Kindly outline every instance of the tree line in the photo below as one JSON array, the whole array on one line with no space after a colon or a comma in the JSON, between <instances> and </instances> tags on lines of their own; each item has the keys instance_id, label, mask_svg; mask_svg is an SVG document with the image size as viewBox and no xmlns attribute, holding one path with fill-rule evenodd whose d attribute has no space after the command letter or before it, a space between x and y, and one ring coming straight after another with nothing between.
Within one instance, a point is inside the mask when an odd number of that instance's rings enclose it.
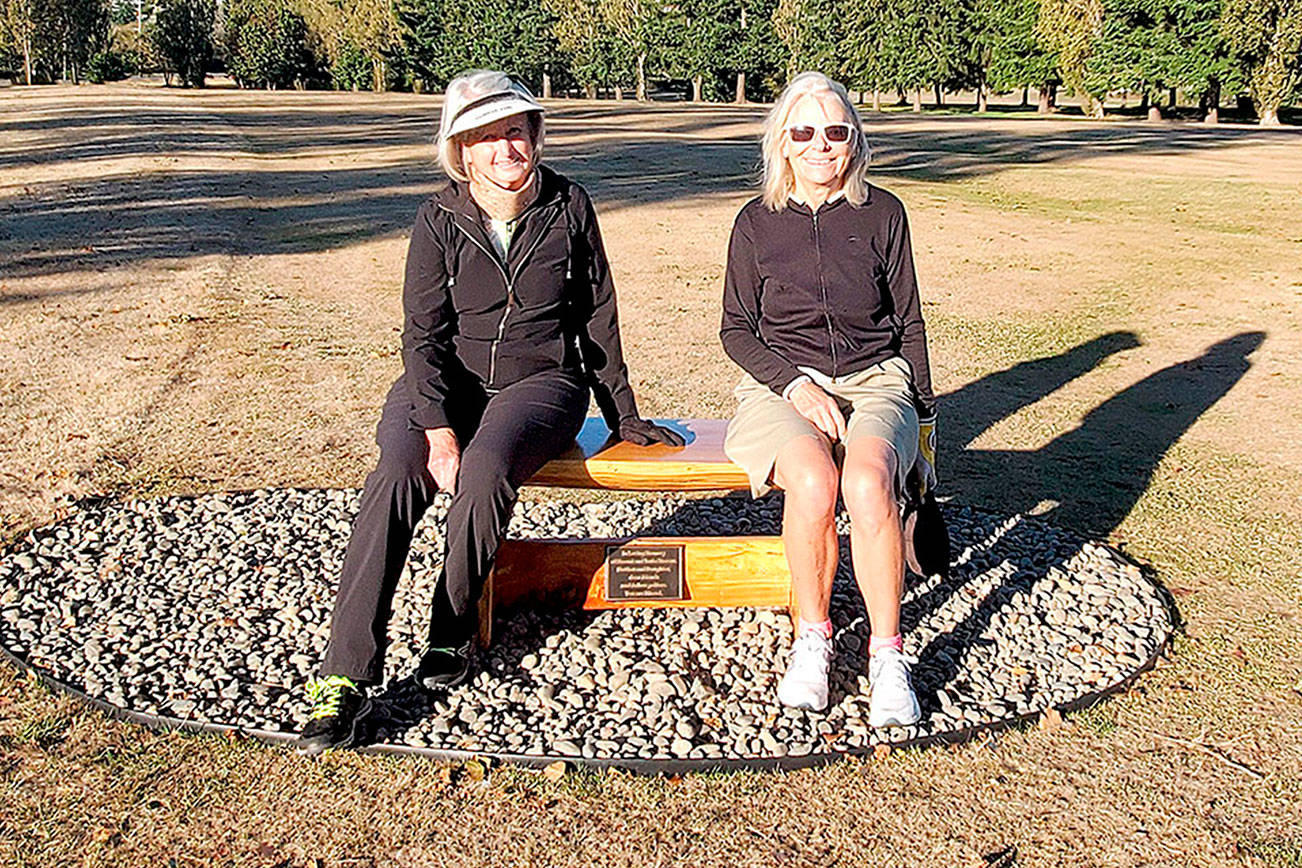
<instances>
[{"instance_id":1,"label":"tree line","mask_svg":"<svg viewBox=\"0 0 1302 868\"><path fill-rule=\"evenodd\" d=\"M1059 91L1077 96L1087 114L1102 116L1105 97L1132 94L1156 116L1184 95L1214 121L1224 96L1248 100L1262 124L1278 124L1280 108L1302 98L1302 0L0 0L0 70L22 83L111 79L142 71L163 71L171 84L202 86L208 73L223 68L241 87L437 90L459 71L473 67L505 68L541 92L646 99L650 82L678 82L690 100L766 100L794 73L808 68L824 71L880 104L884 94L922 106L924 98L943 104L946 92L974 91L976 109L985 110L991 93L1037 92L1040 111L1052 111Z\"/></svg>"}]
</instances>

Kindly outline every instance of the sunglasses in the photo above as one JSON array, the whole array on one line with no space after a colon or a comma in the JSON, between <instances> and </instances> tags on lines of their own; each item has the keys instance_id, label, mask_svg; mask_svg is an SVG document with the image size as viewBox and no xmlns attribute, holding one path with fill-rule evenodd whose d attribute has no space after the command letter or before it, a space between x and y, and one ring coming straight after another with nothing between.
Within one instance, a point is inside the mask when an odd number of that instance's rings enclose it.
<instances>
[{"instance_id":1,"label":"sunglasses","mask_svg":"<svg viewBox=\"0 0 1302 868\"><path fill-rule=\"evenodd\" d=\"M792 142L799 143L806 143L813 140L817 132L821 131L827 142L836 144L849 142L853 128L847 123L832 123L819 127L808 125L795 125L787 127L786 130Z\"/></svg>"}]
</instances>

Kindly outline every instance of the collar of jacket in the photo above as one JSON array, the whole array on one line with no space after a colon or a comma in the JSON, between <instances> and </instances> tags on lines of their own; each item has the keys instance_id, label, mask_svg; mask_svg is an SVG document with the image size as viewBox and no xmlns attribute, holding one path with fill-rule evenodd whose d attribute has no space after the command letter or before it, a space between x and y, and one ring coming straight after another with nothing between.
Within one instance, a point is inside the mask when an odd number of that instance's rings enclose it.
<instances>
[{"instance_id":1,"label":"collar of jacket","mask_svg":"<svg viewBox=\"0 0 1302 868\"><path fill-rule=\"evenodd\" d=\"M855 206L843 195L838 195L834 199L830 199L818 208L819 213L840 208L847 208L854 209L861 206ZM787 204L787 209L806 216L812 216L815 212L807 204L789 196ZM864 206L872 201L872 188L869 184L867 198L865 199Z\"/></svg>"},{"instance_id":2,"label":"collar of jacket","mask_svg":"<svg viewBox=\"0 0 1302 868\"><path fill-rule=\"evenodd\" d=\"M443 190L438 193L436 199L439 205L450 212L470 218L476 223L480 222L481 211L470 195L469 184L452 180ZM520 215L520 220L531 211L551 204L561 198L561 186L559 178L554 172L544 165L539 165L537 182L540 186L538 195L534 200Z\"/></svg>"}]
</instances>

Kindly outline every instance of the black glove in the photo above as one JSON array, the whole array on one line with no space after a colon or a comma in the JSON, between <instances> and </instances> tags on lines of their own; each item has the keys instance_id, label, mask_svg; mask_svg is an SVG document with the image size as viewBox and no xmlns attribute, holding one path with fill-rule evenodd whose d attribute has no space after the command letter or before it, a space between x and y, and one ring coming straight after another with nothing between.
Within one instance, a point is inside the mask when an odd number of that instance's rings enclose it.
<instances>
[{"instance_id":1,"label":"black glove","mask_svg":"<svg viewBox=\"0 0 1302 868\"><path fill-rule=\"evenodd\" d=\"M636 417L629 417L619 421L618 434L621 439L639 446L648 446L654 443L659 443L674 447L681 447L685 445L685 440L681 435L671 429L656 424L648 420Z\"/></svg>"}]
</instances>

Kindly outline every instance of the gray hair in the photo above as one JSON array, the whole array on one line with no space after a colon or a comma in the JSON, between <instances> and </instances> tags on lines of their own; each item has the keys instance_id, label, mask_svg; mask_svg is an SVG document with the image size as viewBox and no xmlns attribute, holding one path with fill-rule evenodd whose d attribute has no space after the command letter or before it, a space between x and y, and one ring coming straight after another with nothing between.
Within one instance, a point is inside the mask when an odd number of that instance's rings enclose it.
<instances>
[{"instance_id":1,"label":"gray hair","mask_svg":"<svg viewBox=\"0 0 1302 868\"><path fill-rule=\"evenodd\" d=\"M772 211L783 211L794 188L794 180L789 161L780 153L788 119L797 101L804 96L831 95L839 102L846 122L851 125L850 156L843 178L843 188L846 198L855 205L862 205L868 198L867 172L870 160L870 152L860 117L844 86L821 73L812 71L798 74L788 84L766 117L761 149L763 162L762 201Z\"/></svg>"},{"instance_id":2,"label":"gray hair","mask_svg":"<svg viewBox=\"0 0 1302 868\"><path fill-rule=\"evenodd\" d=\"M522 113L527 116L534 149L534 165L540 161L545 134L545 126L541 106L536 103L526 87L502 72L489 70L469 70L453 79L446 88L438 136L436 142L438 162L445 173L452 178L463 183L469 181L460 150L465 134L475 128L459 129L452 133L451 128L463 111L488 97L507 97L499 106L516 107L521 110L510 114Z\"/></svg>"}]
</instances>

